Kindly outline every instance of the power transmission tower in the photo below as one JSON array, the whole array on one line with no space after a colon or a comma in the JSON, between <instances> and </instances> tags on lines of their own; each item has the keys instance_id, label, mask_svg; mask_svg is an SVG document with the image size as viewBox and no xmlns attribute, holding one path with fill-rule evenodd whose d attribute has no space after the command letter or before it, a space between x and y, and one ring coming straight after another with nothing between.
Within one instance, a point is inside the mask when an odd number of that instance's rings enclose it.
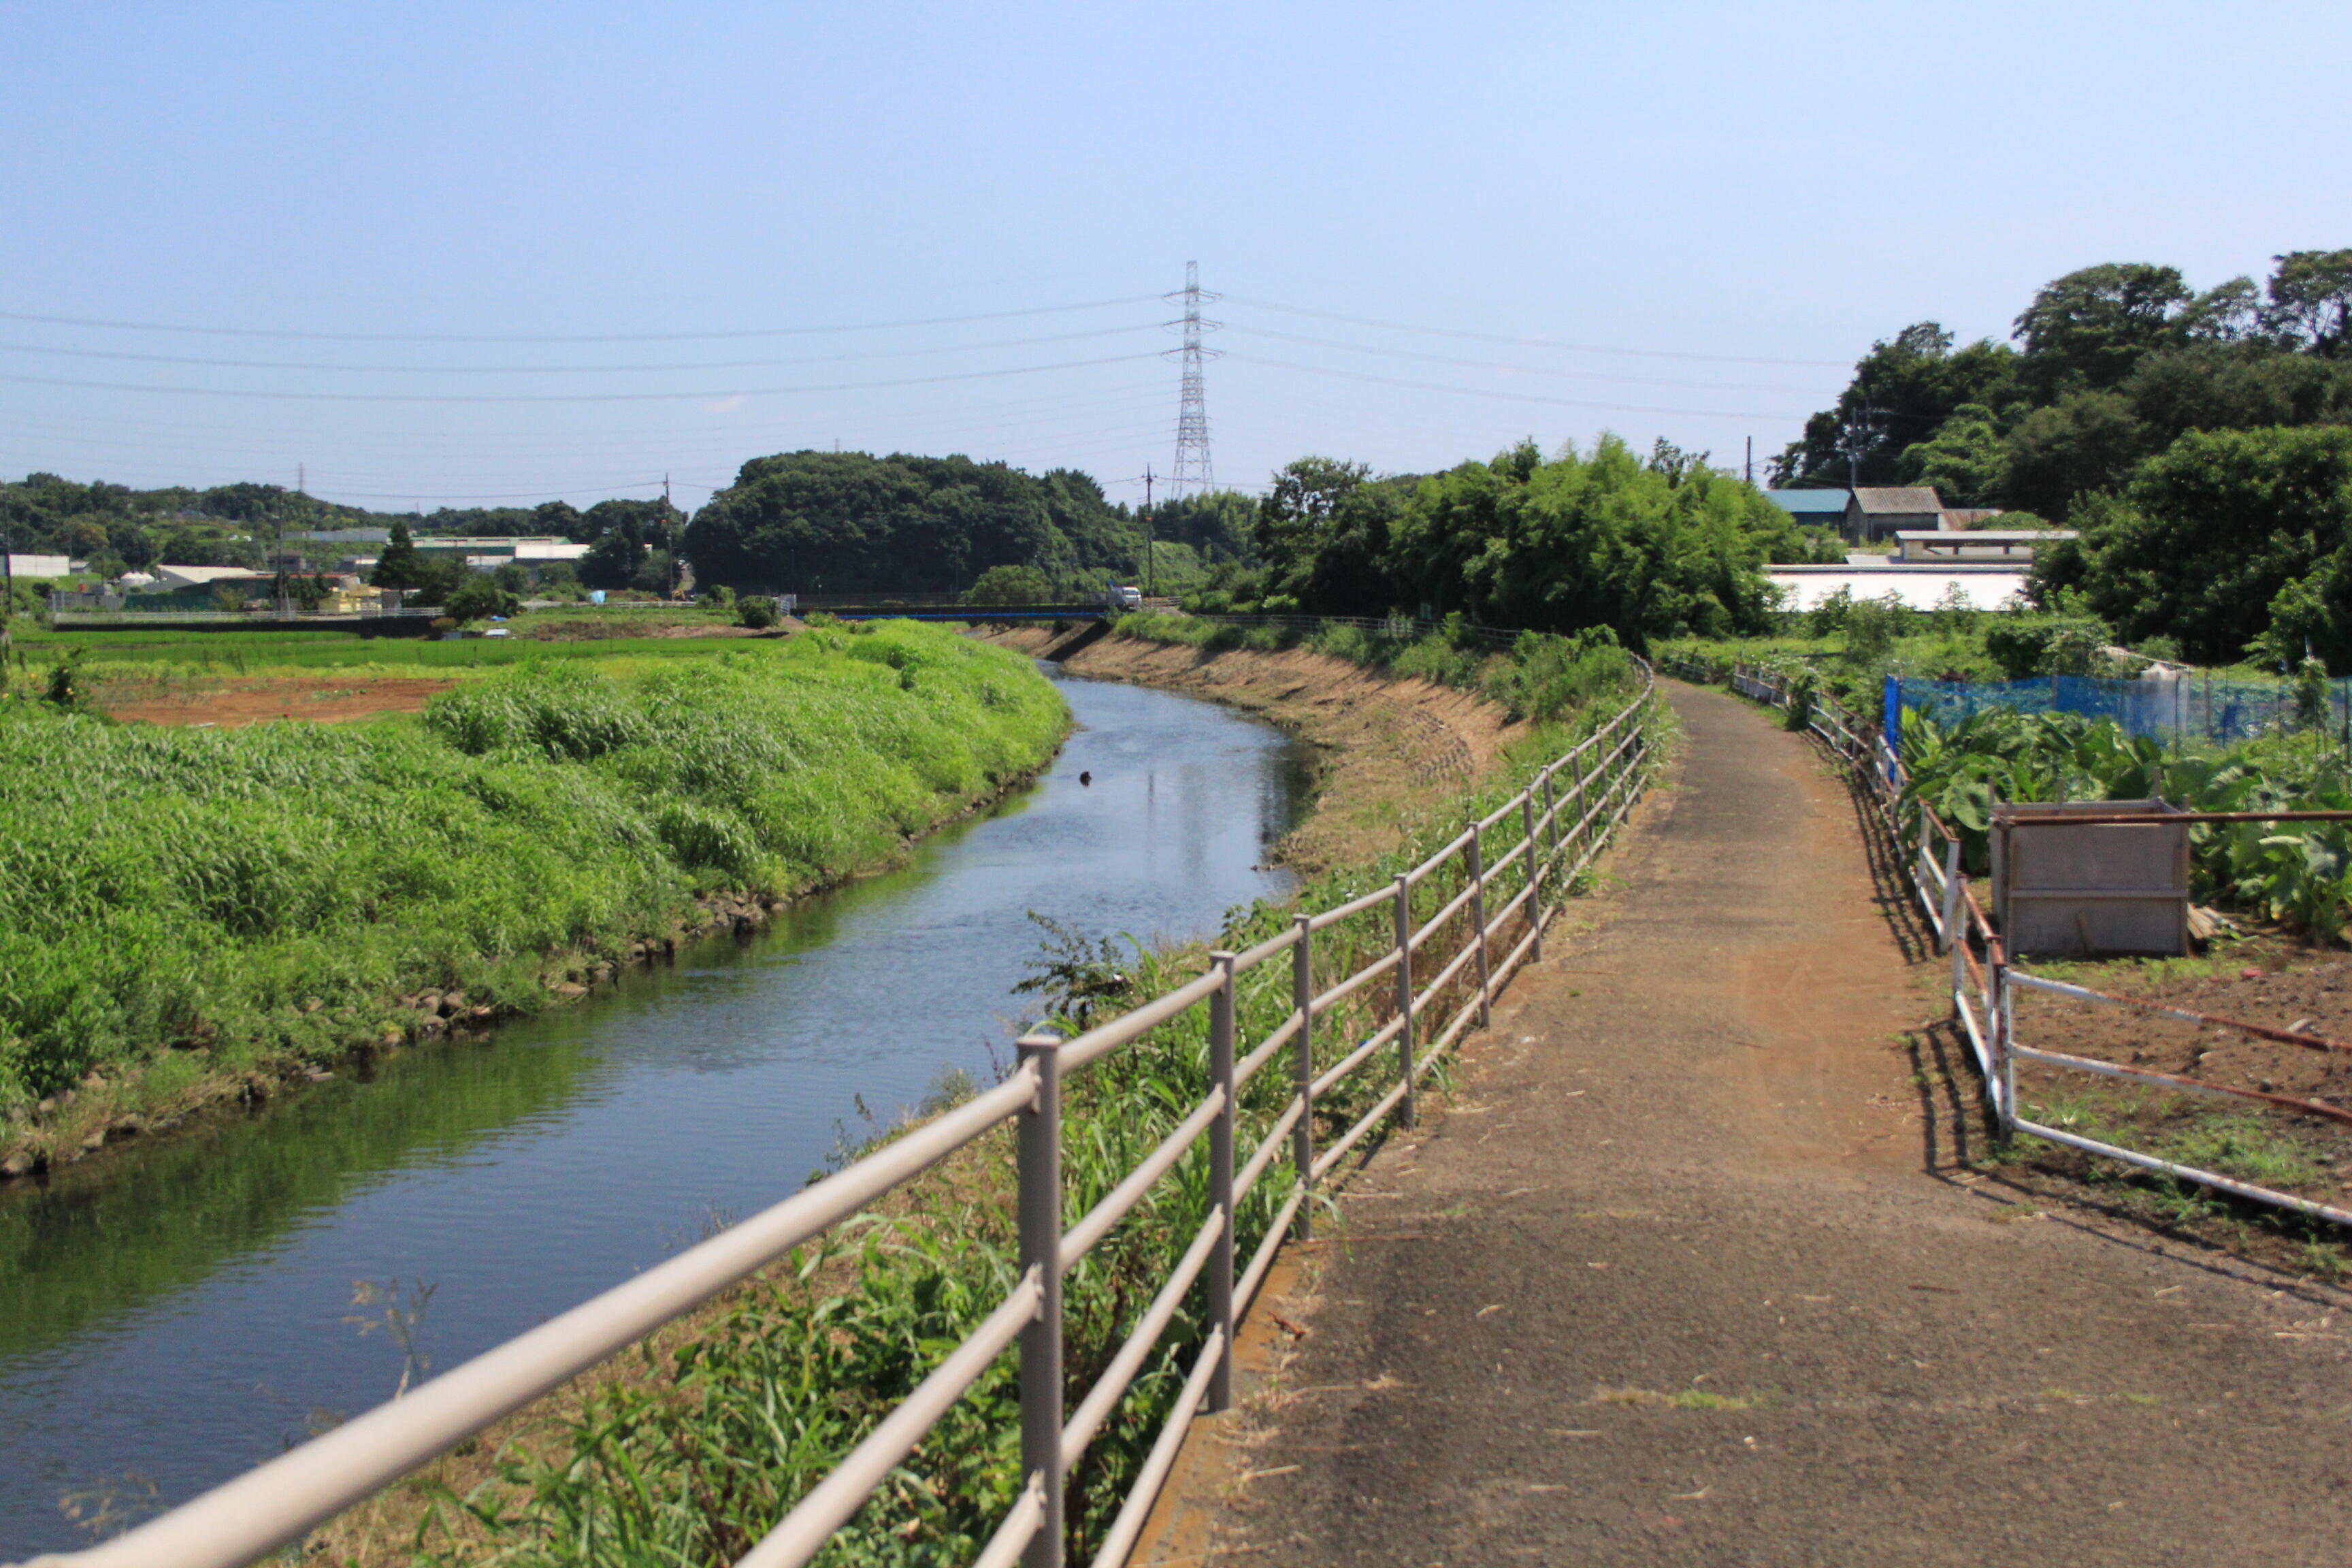
<instances>
[{"instance_id":1,"label":"power transmission tower","mask_svg":"<svg viewBox=\"0 0 2352 1568\"><path fill-rule=\"evenodd\" d=\"M1164 298L1182 302L1184 313L1181 321L1166 323L1183 331L1182 347L1170 353L1181 355L1182 371L1174 467L1168 486L1171 500L1214 489L1202 371L1204 360L1219 353L1202 345L1202 332L1216 330L1222 323L1202 319L1201 303L1220 298L1199 288L1197 261L1188 261L1186 288Z\"/></svg>"}]
</instances>

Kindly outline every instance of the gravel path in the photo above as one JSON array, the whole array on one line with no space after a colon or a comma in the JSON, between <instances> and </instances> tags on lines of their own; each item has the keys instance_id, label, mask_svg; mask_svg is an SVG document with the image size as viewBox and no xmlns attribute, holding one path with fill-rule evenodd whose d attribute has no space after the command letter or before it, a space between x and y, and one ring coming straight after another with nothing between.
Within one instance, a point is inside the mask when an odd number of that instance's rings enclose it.
<instances>
[{"instance_id":1,"label":"gravel path","mask_svg":"<svg viewBox=\"0 0 2352 1568\"><path fill-rule=\"evenodd\" d=\"M1955 1121L1915 1077L1906 1036L1937 1008L1879 908L1849 796L1801 742L1727 696L1672 686L1691 740L1686 762L1617 856L1601 926L1518 981L1465 1067L1450 1109L1371 1161L1297 1292L1259 1309L1306 1330L1283 1372L1224 1435L1238 1456L1221 1486L1190 1485L1224 1498L1212 1537L1191 1549L1164 1535L1136 1560L1284 1564L1975 1563L2040 1552L2049 1563L2339 1564L2352 1557L2352 1386L2340 1297L2102 1232L2078 1213L2037 1213L1952 1162Z\"/></svg>"}]
</instances>

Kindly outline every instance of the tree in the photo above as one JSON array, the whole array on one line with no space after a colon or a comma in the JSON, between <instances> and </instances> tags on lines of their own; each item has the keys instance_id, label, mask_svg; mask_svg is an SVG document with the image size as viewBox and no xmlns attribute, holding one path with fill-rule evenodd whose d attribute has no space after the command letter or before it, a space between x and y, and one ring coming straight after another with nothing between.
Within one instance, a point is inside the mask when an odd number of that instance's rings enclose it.
<instances>
[{"instance_id":1,"label":"tree","mask_svg":"<svg viewBox=\"0 0 2352 1568\"><path fill-rule=\"evenodd\" d=\"M1370 478L1369 465L1319 457L1307 457L1294 460L1276 473L1267 494L1259 500L1255 530L1257 550L1267 564L1274 592L1296 597L1310 573L1325 531L1328 529L1345 500Z\"/></svg>"},{"instance_id":2,"label":"tree","mask_svg":"<svg viewBox=\"0 0 2352 1568\"><path fill-rule=\"evenodd\" d=\"M1639 648L1656 637L1760 632L1766 626L1771 594L1761 568L1777 545L1802 546L1788 516L1752 487L1703 465L1685 469L1678 482L1639 459L1616 437L1605 435L1587 455L1570 448L1547 462L1531 443L1419 481L1395 527L1389 570L1399 590L1441 612L1457 610L1487 624L1565 632L1608 626L1624 644Z\"/></svg>"},{"instance_id":3,"label":"tree","mask_svg":"<svg viewBox=\"0 0 2352 1568\"><path fill-rule=\"evenodd\" d=\"M2200 296L2189 290L2179 268L2154 265L2109 263L2076 270L2044 286L2014 324L2014 335L2023 343L2020 376L2037 402L2048 403L2073 390L2111 388L2125 380L2146 354L2199 341L2224 341L2242 335L2251 323L2254 295L2251 279L2232 279Z\"/></svg>"},{"instance_id":4,"label":"tree","mask_svg":"<svg viewBox=\"0 0 2352 1568\"><path fill-rule=\"evenodd\" d=\"M2322 358L2352 358L2352 248L2327 251L2298 251L2273 258L2277 266L2267 286L2268 304L2263 313L2264 322L2287 341Z\"/></svg>"},{"instance_id":5,"label":"tree","mask_svg":"<svg viewBox=\"0 0 2352 1568\"><path fill-rule=\"evenodd\" d=\"M648 555L636 521L629 517L601 535L578 564L579 580L588 587L613 590L632 587Z\"/></svg>"},{"instance_id":6,"label":"tree","mask_svg":"<svg viewBox=\"0 0 2352 1568\"><path fill-rule=\"evenodd\" d=\"M699 582L748 591L957 593L992 566L1027 566L1057 579L1086 573L1132 570L1142 535L1131 518L1108 503L1092 479L1074 470L1056 469L1041 479L1004 464L950 457L803 451L754 458L693 518L682 543Z\"/></svg>"},{"instance_id":7,"label":"tree","mask_svg":"<svg viewBox=\"0 0 2352 1568\"><path fill-rule=\"evenodd\" d=\"M444 614L460 622L511 616L520 608L519 597L502 586L489 574L468 572L464 579L441 601Z\"/></svg>"},{"instance_id":8,"label":"tree","mask_svg":"<svg viewBox=\"0 0 2352 1568\"><path fill-rule=\"evenodd\" d=\"M1922 321L1879 343L1855 365L1854 374L1834 406L1811 416L1801 436L1771 466L1775 484L1905 484L1921 482L1912 453L1964 405L1998 409L2018 399L2016 353L1985 339L1954 351L1952 335L1933 321Z\"/></svg>"},{"instance_id":9,"label":"tree","mask_svg":"<svg viewBox=\"0 0 2352 1568\"><path fill-rule=\"evenodd\" d=\"M570 530L567 535L575 542L595 542L625 524L635 525L641 542L650 543L667 538L669 530L686 521L684 513L660 499L646 500L610 499L593 505Z\"/></svg>"},{"instance_id":10,"label":"tree","mask_svg":"<svg viewBox=\"0 0 2352 1568\"><path fill-rule=\"evenodd\" d=\"M1933 487L1948 503L1964 507L1988 506L2001 493L2008 470L2008 453L1993 411L1980 403L1960 404L1929 438L1904 449L1902 462L1916 483Z\"/></svg>"},{"instance_id":11,"label":"tree","mask_svg":"<svg viewBox=\"0 0 2352 1568\"><path fill-rule=\"evenodd\" d=\"M981 574L966 598L973 605L1003 606L1050 604L1058 596L1053 579L1032 566L998 565Z\"/></svg>"},{"instance_id":12,"label":"tree","mask_svg":"<svg viewBox=\"0 0 2352 1568\"><path fill-rule=\"evenodd\" d=\"M412 535L405 522L395 521L390 529L390 536L368 578L371 585L391 588L423 587L428 576L424 555L415 547Z\"/></svg>"},{"instance_id":13,"label":"tree","mask_svg":"<svg viewBox=\"0 0 2352 1568\"><path fill-rule=\"evenodd\" d=\"M2065 517L2080 494L2122 483L2149 447L2147 434L2126 396L2115 391L2073 392L2053 406L2037 409L2020 422L2006 442L2001 495L2005 503L2051 517Z\"/></svg>"},{"instance_id":14,"label":"tree","mask_svg":"<svg viewBox=\"0 0 2352 1568\"><path fill-rule=\"evenodd\" d=\"M532 510L532 531L537 534L560 536L573 542L593 542L592 539L583 536L583 516L569 503L559 500L540 504Z\"/></svg>"},{"instance_id":15,"label":"tree","mask_svg":"<svg viewBox=\"0 0 2352 1568\"><path fill-rule=\"evenodd\" d=\"M2338 672L2352 672L2352 427L2331 426L2188 433L2140 467L2123 493L2087 497L2072 520L2084 535L2076 545L2037 553L2033 591L2046 604L2072 587L2128 642L2158 635L2173 637L2190 658L2202 661L2232 660L2282 613L2299 616L2315 652Z\"/></svg>"},{"instance_id":16,"label":"tree","mask_svg":"<svg viewBox=\"0 0 2352 1568\"><path fill-rule=\"evenodd\" d=\"M1156 503L1152 531L1156 538L1189 545L1207 563L1236 561L1248 565L1258 559L1255 533L1258 499L1234 490L1217 490Z\"/></svg>"}]
</instances>

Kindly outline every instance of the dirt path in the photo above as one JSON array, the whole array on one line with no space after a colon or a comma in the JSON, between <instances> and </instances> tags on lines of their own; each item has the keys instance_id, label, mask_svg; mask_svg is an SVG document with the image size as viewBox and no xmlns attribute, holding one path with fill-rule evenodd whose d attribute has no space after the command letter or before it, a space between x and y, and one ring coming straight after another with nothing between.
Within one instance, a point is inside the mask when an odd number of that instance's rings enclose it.
<instances>
[{"instance_id":1,"label":"dirt path","mask_svg":"<svg viewBox=\"0 0 2352 1568\"><path fill-rule=\"evenodd\" d=\"M1157 1542L1135 1561L1305 1564L1972 1563L2038 1555L2049 1563L2338 1564L2352 1524L2352 1327L2327 1299L2163 1255L1993 1195L1952 1162L1951 1132L1901 1043L1929 1009L1880 910L1848 796L1801 742L1725 695L1673 688L1692 742L1678 784L1659 792L1616 862L1600 927L1519 982L1465 1066L1452 1107L1370 1163L1306 1287L1259 1310L1307 1331L1254 1408L1220 1422L1236 1456L1208 1540Z\"/></svg>"}]
</instances>

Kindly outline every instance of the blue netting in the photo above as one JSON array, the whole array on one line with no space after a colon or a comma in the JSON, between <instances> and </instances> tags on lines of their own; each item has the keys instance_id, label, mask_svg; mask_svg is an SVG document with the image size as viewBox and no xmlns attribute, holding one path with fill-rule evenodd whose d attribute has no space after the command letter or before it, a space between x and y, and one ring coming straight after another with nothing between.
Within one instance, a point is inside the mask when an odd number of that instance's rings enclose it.
<instances>
[{"instance_id":1,"label":"blue netting","mask_svg":"<svg viewBox=\"0 0 2352 1568\"><path fill-rule=\"evenodd\" d=\"M1969 683L1890 678L1890 705L1916 710L1945 724L1988 709L2002 709L2029 713L2063 711L2113 720L2130 734L2154 736L2171 743L2233 743L2292 724L2295 709L2292 689L2281 683L2207 681L2194 677L2168 681L2108 679L2061 676L2011 682ZM2346 683L2338 681L2329 688L2330 720L2341 724L2347 716Z\"/></svg>"}]
</instances>

